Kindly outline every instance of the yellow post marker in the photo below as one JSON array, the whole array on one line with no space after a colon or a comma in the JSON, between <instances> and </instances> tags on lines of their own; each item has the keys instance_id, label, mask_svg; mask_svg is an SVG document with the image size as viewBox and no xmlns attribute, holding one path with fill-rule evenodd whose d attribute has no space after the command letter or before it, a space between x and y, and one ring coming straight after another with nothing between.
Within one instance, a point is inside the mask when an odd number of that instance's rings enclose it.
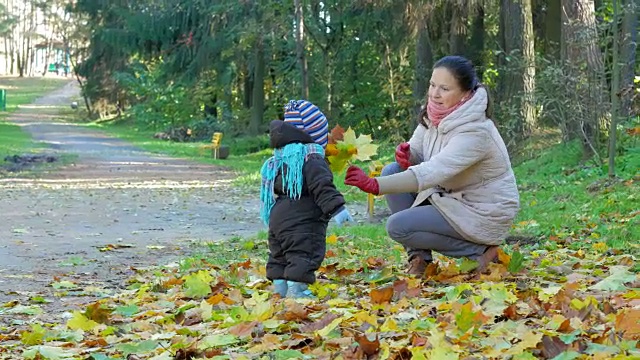
<instances>
[{"instance_id":1,"label":"yellow post marker","mask_svg":"<svg viewBox=\"0 0 640 360\"><path fill-rule=\"evenodd\" d=\"M212 149L212 155L214 159L217 159L219 154L218 154L221 143L222 137L223 137L223 133L219 132L215 132L212 137L211 145Z\"/></svg>"},{"instance_id":2,"label":"yellow post marker","mask_svg":"<svg viewBox=\"0 0 640 360\"><path fill-rule=\"evenodd\" d=\"M383 165L379 163L373 163L370 167L370 171L368 175L371 177L375 177L380 175L383 168ZM375 198L376 196L372 194L368 194L367 198L368 210L368 214L370 218L373 217L374 213L374 208Z\"/></svg>"}]
</instances>

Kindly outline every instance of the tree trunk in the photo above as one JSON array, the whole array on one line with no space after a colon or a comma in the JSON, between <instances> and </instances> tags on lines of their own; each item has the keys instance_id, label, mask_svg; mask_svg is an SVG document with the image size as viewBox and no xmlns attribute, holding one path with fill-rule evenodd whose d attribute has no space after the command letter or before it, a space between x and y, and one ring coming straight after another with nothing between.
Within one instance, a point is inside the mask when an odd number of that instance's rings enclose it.
<instances>
[{"instance_id":1,"label":"tree trunk","mask_svg":"<svg viewBox=\"0 0 640 360\"><path fill-rule=\"evenodd\" d=\"M16 53L16 28L19 24L14 24L9 32L9 36L7 36L9 43L9 52L6 54L9 54L9 62L10 60L9 70L8 74L13 75L15 70L16 65L15 63L16 57L15 59ZM13 14L13 2L7 1L7 8L8 14Z\"/></svg>"},{"instance_id":2,"label":"tree trunk","mask_svg":"<svg viewBox=\"0 0 640 360\"><path fill-rule=\"evenodd\" d=\"M233 114L232 107L233 103L232 89L232 85L230 81L229 83L224 85L223 91L223 95L222 118L224 122L228 122L232 121Z\"/></svg>"},{"instance_id":3,"label":"tree trunk","mask_svg":"<svg viewBox=\"0 0 640 360\"><path fill-rule=\"evenodd\" d=\"M89 118L93 118L94 112L91 102L85 90L85 85L82 80L82 79L78 73L75 69L77 69L77 61L72 57L70 57L70 61L73 68L74 69L73 73L75 74L77 81L82 91L81 92ZM67 40L65 37L64 41L65 45L65 49L68 49Z\"/></svg>"},{"instance_id":4,"label":"tree trunk","mask_svg":"<svg viewBox=\"0 0 640 360\"><path fill-rule=\"evenodd\" d=\"M309 81L305 48L304 27L304 22L303 7L301 3L302 0L295 0L294 2L295 6L296 40L297 57L299 64L301 79L301 95L302 99L309 99Z\"/></svg>"},{"instance_id":5,"label":"tree trunk","mask_svg":"<svg viewBox=\"0 0 640 360\"><path fill-rule=\"evenodd\" d=\"M214 93L210 95L210 101L204 103L204 115L205 117L209 117L209 116L215 119L218 119L218 98L216 93L214 91Z\"/></svg>"},{"instance_id":6,"label":"tree trunk","mask_svg":"<svg viewBox=\"0 0 640 360\"><path fill-rule=\"evenodd\" d=\"M392 63L391 54L391 49L387 42L385 45L385 63L387 64L388 68L389 93L390 97L390 105L392 110L395 106L396 101L395 94L395 88L394 79L395 77L394 72L394 68Z\"/></svg>"},{"instance_id":7,"label":"tree trunk","mask_svg":"<svg viewBox=\"0 0 640 360\"><path fill-rule=\"evenodd\" d=\"M616 126L620 108L619 95L620 81L619 46L620 38L618 35L618 27L619 13L618 4L619 0L613 0L613 32L614 36L613 40L612 59L613 66L612 67L611 105L611 121L609 135L609 142L608 175L611 179L615 177L615 165L616 143Z\"/></svg>"},{"instance_id":8,"label":"tree trunk","mask_svg":"<svg viewBox=\"0 0 640 360\"><path fill-rule=\"evenodd\" d=\"M23 60L20 53L18 51L16 54L15 66L16 70L16 75L19 77L24 77L24 67Z\"/></svg>"},{"instance_id":9,"label":"tree trunk","mask_svg":"<svg viewBox=\"0 0 640 360\"><path fill-rule=\"evenodd\" d=\"M502 91L500 95L501 102L507 104L513 100L517 101L520 117L516 130L517 135L521 138L525 138L530 134L536 123L534 94L535 88L535 58L531 0L502 0L501 7L501 41L503 45L504 56L512 57L512 60L503 59L500 79Z\"/></svg>"},{"instance_id":10,"label":"tree trunk","mask_svg":"<svg viewBox=\"0 0 640 360\"><path fill-rule=\"evenodd\" d=\"M621 43L621 62L622 66L621 83L621 115L627 117L632 115L632 106L634 91L634 83L638 34L638 11L640 11L640 5L638 5L637 0L625 0L622 15L622 33L623 37Z\"/></svg>"},{"instance_id":11,"label":"tree trunk","mask_svg":"<svg viewBox=\"0 0 640 360\"><path fill-rule=\"evenodd\" d=\"M602 54L597 43L598 39L595 18L595 10L593 0L563 0L563 25L565 26L563 33L567 51L565 56L570 56L565 60L576 60L584 58L582 57L574 57L570 55L586 55L587 65L593 70L604 70Z\"/></svg>"},{"instance_id":12,"label":"tree trunk","mask_svg":"<svg viewBox=\"0 0 640 360\"><path fill-rule=\"evenodd\" d=\"M29 76L33 75L34 64L35 60L35 49L33 49L33 43L35 39L31 36L29 36L27 42L27 48L28 64L29 64L28 68L28 72ZM37 21L37 16L36 7L32 4L30 14L30 18L29 33L35 33Z\"/></svg>"},{"instance_id":13,"label":"tree trunk","mask_svg":"<svg viewBox=\"0 0 640 360\"><path fill-rule=\"evenodd\" d=\"M547 0L547 12L545 18L545 53L553 59L560 60L561 58L562 28L562 8L560 0Z\"/></svg>"},{"instance_id":14,"label":"tree trunk","mask_svg":"<svg viewBox=\"0 0 640 360\"><path fill-rule=\"evenodd\" d=\"M44 63L42 71L42 76L46 75L48 70L48 66L53 48L53 42L54 34L58 33L56 25L53 19L45 16L44 21L44 25L47 30L49 30L49 36L45 37L46 41L46 47L44 57ZM48 14L53 17L52 13Z\"/></svg>"},{"instance_id":15,"label":"tree trunk","mask_svg":"<svg viewBox=\"0 0 640 360\"><path fill-rule=\"evenodd\" d=\"M466 20L464 17L457 4L451 4L452 8L453 15L450 21L449 44L449 51L450 55L466 55L464 50L465 46L466 32Z\"/></svg>"},{"instance_id":16,"label":"tree trunk","mask_svg":"<svg viewBox=\"0 0 640 360\"><path fill-rule=\"evenodd\" d=\"M18 67L19 77L24 77L26 68L26 35L25 37L26 29L26 7L24 7L22 13L20 17L20 21L22 26L21 28L21 32L19 35L20 43L18 48L19 52L18 56L19 60Z\"/></svg>"},{"instance_id":17,"label":"tree trunk","mask_svg":"<svg viewBox=\"0 0 640 360\"><path fill-rule=\"evenodd\" d=\"M260 127L263 122L265 97L264 86L265 70L264 47L263 38L258 37L255 49L254 70L254 77L252 97L251 118L249 129L249 135L258 135L260 131Z\"/></svg>"},{"instance_id":18,"label":"tree trunk","mask_svg":"<svg viewBox=\"0 0 640 360\"><path fill-rule=\"evenodd\" d=\"M4 36L4 50L5 70L5 74L9 75L10 61L10 54L8 41L9 43L9 41L7 36Z\"/></svg>"},{"instance_id":19,"label":"tree trunk","mask_svg":"<svg viewBox=\"0 0 640 360\"><path fill-rule=\"evenodd\" d=\"M595 155L599 161L597 138L601 127L605 126L604 113L609 110L606 106L605 93L604 65L601 51L597 44L598 36L595 19L595 8L593 0L562 0L562 33L563 37L562 54L562 60L566 64L576 80L576 88L574 102L584 104L580 113L573 114L567 126L568 138L580 138L583 146L583 158L587 159Z\"/></svg>"},{"instance_id":20,"label":"tree trunk","mask_svg":"<svg viewBox=\"0 0 640 360\"><path fill-rule=\"evenodd\" d=\"M523 125L525 134L529 135L536 124L535 97L534 98L535 90L535 49L534 45L535 41L535 36L533 30L532 5L530 0L522 0L521 4L521 8L523 20L523 41L522 45L523 51L523 88L522 111L524 121Z\"/></svg>"},{"instance_id":21,"label":"tree trunk","mask_svg":"<svg viewBox=\"0 0 640 360\"><path fill-rule=\"evenodd\" d=\"M484 52L485 32L484 20L485 16L484 9L482 5L478 5L477 12L472 24L472 31L471 38L469 42L470 54L470 59L475 65L479 79L482 80L484 71L483 50Z\"/></svg>"},{"instance_id":22,"label":"tree trunk","mask_svg":"<svg viewBox=\"0 0 640 360\"><path fill-rule=\"evenodd\" d=\"M598 10L602 7L603 3L603 1L601 0L594 0L594 10Z\"/></svg>"},{"instance_id":23,"label":"tree trunk","mask_svg":"<svg viewBox=\"0 0 640 360\"><path fill-rule=\"evenodd\" d=\"M254 82L252 74L246 65L242 77L243 84L242 82L243 94L243 104L246 109L250 109L252 106L252 98L253 94Z\"/></svg>"},{"instance_id":24,"label":"tree trunk","mask_svg":"<svg viewBox=\"0 0 640 360\"><path fill-rule=\"evenodd\" d=\"M9 74L12 75L13 75L15 70L16 64L15 65L16 56L16 52L13 47L13 43L11 46L10 57L10 69Z\"/></svg>"},{"instance_id":25,"label":"tree trunk","mask_svg":"<svg viewBox=\"0 0 640 360\"><path fill-rule=\"evenodd\" d=\"M328 48L323 48L323 57L325 69L326 93L326 105L324 111L325 115L329 118L333 118L333 94L334 90L333 83L333 60L330 53Z\"/></svg>"},{"instance_id":26,"label":"tree trunk","mask_svg":"<svg viewBox=\"0 0 640 360\"><path fill-rule=\"evenodd\" d=\"M416 46L416 64L414 90L414 100L415 104L414 109L414 114L417 116L420 111L421 106L425 104L426 95L428 87L430 72L433 66L433 52L426 22L421 21L418 26L418 30ZM409 124L410 128L414 128L416 124L413 120Z\"/></svg>"}]
</instances>

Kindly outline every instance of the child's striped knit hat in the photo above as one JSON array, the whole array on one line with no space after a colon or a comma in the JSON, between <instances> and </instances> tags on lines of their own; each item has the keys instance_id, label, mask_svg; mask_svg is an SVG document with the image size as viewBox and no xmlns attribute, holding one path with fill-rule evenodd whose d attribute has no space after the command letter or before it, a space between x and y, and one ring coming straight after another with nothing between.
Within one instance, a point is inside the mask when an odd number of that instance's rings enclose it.
<instances>
[{"instance_id":1,"label":"child's striped knit hat","mask_svg":"<svg viewBox=\"0 0 640 360\"><path fill-rule=\"evenodd\" d=\"M319 108L310 102L305 100L291 100L284 108L285 112L284 117L284 121L292 124L309 134L313 140L324 148L327 146L329 130L328 121L325 115L321 112Z\"/></svg>"}]
</instances>

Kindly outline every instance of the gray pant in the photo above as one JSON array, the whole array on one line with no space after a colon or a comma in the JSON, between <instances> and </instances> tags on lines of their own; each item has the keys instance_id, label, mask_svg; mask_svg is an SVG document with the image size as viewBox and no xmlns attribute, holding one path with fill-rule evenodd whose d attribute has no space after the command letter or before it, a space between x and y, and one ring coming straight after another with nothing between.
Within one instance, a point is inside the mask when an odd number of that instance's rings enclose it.
<instances>
[{"instance_id":1,"label":"gray pant","mask_svg":"<svg viewBox=\"0 0 640 360\"><path fill-rule=\"evenodd\" d=\"M436 251L448 257L466 257L474 259L485 252L487 246L474 243L463 239L434 206L427 203L411 208L417 194L408 193L384 195L392 214L388 219L386 227L388 235L394 240L403 245L407 251L409 258L419 256L428 261L432 260L432 251ZM396 162L384 166L381 175L390 175L403 171Z\"/></svg>"}]
</instances>

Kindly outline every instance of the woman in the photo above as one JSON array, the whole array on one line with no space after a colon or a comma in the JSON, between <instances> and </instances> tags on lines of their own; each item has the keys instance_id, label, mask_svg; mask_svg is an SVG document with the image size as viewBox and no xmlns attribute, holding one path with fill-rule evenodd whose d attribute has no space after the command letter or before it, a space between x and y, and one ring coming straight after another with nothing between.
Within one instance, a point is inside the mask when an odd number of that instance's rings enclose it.
<instances>
[{"instance_id":1,"label":"woman","mask_svg":"<svg viewBox=\"0 0 640 360\"><path fill-rule=\"evenodd\" d=\"M478 271L483 271L489 263L497 258L498 245L503 242L519 209L519 196L515 178L504 142L490 117L488 92L479 82L471 61L459 56L446 56L434 64L425 106L419 116L419 123L408 143L400 144L396 150L396 161L384 167L380 177L370 178L360 168L352 166L348 169L344 184L355 186L368 193L384 194L392 213L387 223L387 232L392 239L402 244L407 249L409 261L409 274L421 276L432 259L432 250L451 257L467 257L478 261Z\"/></svg>"}]
</instances>

